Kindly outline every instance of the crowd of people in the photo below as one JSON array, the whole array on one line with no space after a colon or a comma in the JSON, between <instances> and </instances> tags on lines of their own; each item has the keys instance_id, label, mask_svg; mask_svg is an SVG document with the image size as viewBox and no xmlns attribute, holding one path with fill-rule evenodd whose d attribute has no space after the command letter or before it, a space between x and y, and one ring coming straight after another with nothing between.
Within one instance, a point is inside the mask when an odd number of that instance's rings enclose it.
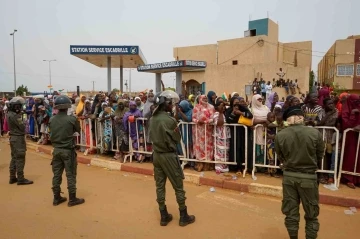
<instances>
[{"instance_id":1,"label":"crowd of people","mask_svg":"<svg viewBox=\"0 0 360 239\"><path fill-rule=\"evenodd\" d=\"M275 161L275 145L274 141L276 133L287 127L289 123L283 119L283 114L289 107L299 105L304 113L305 125L310 127L319 126L336 127L340 133L349 128L360 131L360 104L359 95L343 93L338 96L325 85L318 89L311 89L310 93L303 97L298 98L291 94L281 100L276 92L255 92L250 101L234 92L228 97L218 97L214 91L210 91L205 95L199 92L195 95L180 95L180 102L174 107L172 115L179 122L183 122L180 126L184 148L178 145L178 154L198 161L190 166L199 171L215 170L220 173L234 171L240 174L244 169L245 158L247 158L247 169L253 170L253 155L257 164L262 164L265 158L267 165L280 166L281 158ZM84 154L91 153L90 149L98 149L103 154L110 154L113 159L122 161L131 148L135 151L134 157L139 163L151 159L151 144L149 136L148 127L154 108L154 92L152 91L140 93L136 98L130 98L127 94L105 93L101 92L92 97L72 95L73 107L68 110L68 114L77 117L81 125L81 135L77 137L79 148ZM24 110L27 133L40 144L49 144L49 133L47 126L50 118L58 113L53 107L53 95L42 98L27 98ZM332 129L326 129L324 133L324 139L326 146L324 165L324 170L333 170L335 166L336 139L339 145L338 150L341 150L342 137L338 138ZM359 133L351 131L347 133L342 169L346 171L354 171ZM7 131L6 118L6 102L0 101L1 130L3 135ZM346 185L352 188L360 185L360 177L344 174L342 179ZM281 170L274 168L265 169L261 166L255 170L277 177L281 174ZM321 174L321 183L328 184L334 183L335 175ZM360 172L360 160L358 160L357 171ZM236 127L237 124L248 127L246 131L244 127ZM230 165L226 162L236 162L236 165ZM255 153L252 147L255 142ZM206 163L210 161L218 161L214 163Z\"/></svg>"}]
</instances>

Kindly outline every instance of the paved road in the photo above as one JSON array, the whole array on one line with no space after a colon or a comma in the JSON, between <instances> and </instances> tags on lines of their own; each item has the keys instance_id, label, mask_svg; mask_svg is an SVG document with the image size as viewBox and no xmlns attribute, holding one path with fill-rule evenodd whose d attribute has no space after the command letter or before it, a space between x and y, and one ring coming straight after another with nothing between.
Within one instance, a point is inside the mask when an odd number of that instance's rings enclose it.
<instances>
[{"instance_id":1,"label":"paved road","mask_svg":"<svg viewBox=\"0 0 360 239\"><path fill-rule=\"evenodd\" d=\"M79 164L78 171L78 196L86 198L86 203L69 209L65 203L56 207L52 206L51 180L52 176L49 156L32 151L28 151L25 172L27 178L36 181L34 185L26 186L8 185L8 171L10 151L6 142L0 140L0 210L1 214L0 225L0 238L4 239L81 238L124 238L128 239L139 238L184 238L249 239L272 238L276 239L287 238L287 233L283 224L283 216L280 211L280 200L218 189L211 193L208 187L186 184L189 211L196 215L197 221L193 224L184 228L178 226L178 212L172 187L168 186L168 209L174 216L174 220L166 227L159 227L159 215L155 198L154 182L152 177L102 169ZM327 206L321 206L320 222L321 226L319 238L359 238L360 232L360 212L350 216L344 214L344 208ZM302 220L300 238L304 238L304 224ZM68 198L65 185L62 190Z\"/></svg>"}]
</instances>

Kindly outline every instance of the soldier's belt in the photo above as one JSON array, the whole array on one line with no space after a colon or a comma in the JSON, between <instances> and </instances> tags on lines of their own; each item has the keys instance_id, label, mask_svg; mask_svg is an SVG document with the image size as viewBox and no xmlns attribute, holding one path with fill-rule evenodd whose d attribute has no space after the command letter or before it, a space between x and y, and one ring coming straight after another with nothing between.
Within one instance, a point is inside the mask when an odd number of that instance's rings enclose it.
<instances>
[{"instance_id":1,"label":"soldier's belt","mask_svg":"<svg viewBox=\"0 0 360 239\"><path fill-rule=\"evenodd\" d=\"M317 179L317 174L315 173L306 173L296 172L288 171L284 171L283 174L285 176L295 177L299 178L312 179Z\"/></svg>"}]
</instances>

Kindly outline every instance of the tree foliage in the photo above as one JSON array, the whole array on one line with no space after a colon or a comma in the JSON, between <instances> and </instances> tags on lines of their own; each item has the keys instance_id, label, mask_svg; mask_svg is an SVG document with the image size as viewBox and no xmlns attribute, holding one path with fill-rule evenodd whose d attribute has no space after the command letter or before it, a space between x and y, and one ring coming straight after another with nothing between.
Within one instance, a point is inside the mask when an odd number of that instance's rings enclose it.
<instances>
[{"instance_id":1,"label":"tree foliage","mask_svg":"<svg viewBox=\"0 0 360 239\"><path fill-rule=\"evenodd\" d=\"M16 95L19 96L24 96L24 92L26 96L27 95L29 94L29 90L28 90L27 86L22 85L18 87L16 91Z\"/></svg>"},{"instance_id":2,"label":"tree foliage","mask_svg":"<svg viewBox=\"0 0 360 239\"><path fill-rule=\"evenodd\" d=\"M315 76L315 75L313 70L312 69L309 73L309 92L314 84Z\"/></svg>"}]
</instances>

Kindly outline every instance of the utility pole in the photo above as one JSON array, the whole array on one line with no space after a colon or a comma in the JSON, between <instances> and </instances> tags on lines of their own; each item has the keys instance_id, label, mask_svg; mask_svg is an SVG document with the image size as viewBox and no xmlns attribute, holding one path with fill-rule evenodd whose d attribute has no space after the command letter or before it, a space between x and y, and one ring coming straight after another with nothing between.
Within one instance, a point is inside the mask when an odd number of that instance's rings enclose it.
<instances>
[{"instance_id":1,"label":"utility pole","mask_svg":"<svg viewBox=\"0 0 360 239\"><path fill-rule=\"evenodd\" d=\"M49 84L50 92L51 93L52 86L51 73L51 62L56 61L56 59L52 59L54 60L43 60L44 62L48 62L49 64L49 80L50 86Z\"/></svg>"},{"instance_id":2,"label":"utility pole","mask_svg":"<svg viewBox=\"0 0 360 239\"><path fill-rule=\"evenodd\" d=\"M95 81L92 81L92 86L93 84L92 90L94 93L94 85Z\"/></svg>"},{"instance_id":3,"label":"utility pole","mask_svg":"<svg viewBox=\"0 0 360 239\"><path fill-rule=\"evenodd\" d=\"M15 28L12 34L11 32L10 34L13 38L13 52L14 68L14 96L16 96L16 89L17 91L16 86L16 67L15 52L15 34L17 31Z\"/></svg>"},{"instance_id":4,"label":"utility pole","mask_svg":"<svg viewBox=\"0 0 360 239\"><path fill-rule=\"evenodd\" d=\"M126 88L126 92L128 92L128 84L126 79L125 82L126 80L125 84Z\"/></svg>"}]
</instances>

